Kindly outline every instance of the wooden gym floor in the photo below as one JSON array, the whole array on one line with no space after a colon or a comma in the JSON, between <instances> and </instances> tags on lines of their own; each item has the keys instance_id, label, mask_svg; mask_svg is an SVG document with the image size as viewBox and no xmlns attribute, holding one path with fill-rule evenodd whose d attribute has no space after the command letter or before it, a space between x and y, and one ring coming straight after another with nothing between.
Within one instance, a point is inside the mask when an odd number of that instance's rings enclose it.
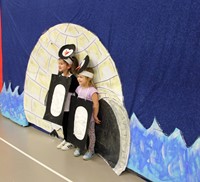
<instances>
[{"instance_id":1,"label":"wooden gym floor","mask_svg":"<svg viewBox=\"0 0 200 182\"><path fill-rule=\"evenodd\" d=\"M112 169L102 158L97 155L94 156L92 160L88 161L84 161L81 156L77 158L73 156L74 149L63 151L56 148L56 147L61 141L61 140L31 126L25 127L20 126L12 121L0 115L0 181L3 182L65 182L63 181L72 182L144 182L145 180L140 177L133 172L128 169L119 176L116 175Z\"/></svg>"}]
</instances>

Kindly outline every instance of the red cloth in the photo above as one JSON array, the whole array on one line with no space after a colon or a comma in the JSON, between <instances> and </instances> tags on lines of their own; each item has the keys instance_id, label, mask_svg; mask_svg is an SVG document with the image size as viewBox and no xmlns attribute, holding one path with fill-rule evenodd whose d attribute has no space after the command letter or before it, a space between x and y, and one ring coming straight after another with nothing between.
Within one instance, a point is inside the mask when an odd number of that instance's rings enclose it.
<instances>
[{"instance_id":1,"label":"red cloth","mask_svg":"<svg viewBox=\"0 0 200 182\"><path fill-rule=\"evenodd\" d=\"M2 74L3 76L2 71L2 30L1 15L1 11L0 14L0 91L1 91L3 83L3 77Z\"/></svg>"}]
</instances>

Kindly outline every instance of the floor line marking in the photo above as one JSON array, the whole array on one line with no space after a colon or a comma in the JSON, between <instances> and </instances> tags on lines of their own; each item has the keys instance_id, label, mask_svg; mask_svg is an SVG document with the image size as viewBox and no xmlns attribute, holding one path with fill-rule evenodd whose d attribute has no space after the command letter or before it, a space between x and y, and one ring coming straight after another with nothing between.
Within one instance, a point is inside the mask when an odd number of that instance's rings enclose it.
<instances>
[{"instance_id":1,"label":"floor line marking","mask_svg":"<svg viewBox=\"0 0 200 182\"><path fill-rule=\"evenodd\" d=\"M2 141L13 148L19 152L32 160L45 168L55 174L63 179L68 182L74 182L64 176L57 172L51 168L42 163L31 156L27 154L13 145L8 142L2 138L0 136L0 140Z\"/></svg>"}]
</instances>

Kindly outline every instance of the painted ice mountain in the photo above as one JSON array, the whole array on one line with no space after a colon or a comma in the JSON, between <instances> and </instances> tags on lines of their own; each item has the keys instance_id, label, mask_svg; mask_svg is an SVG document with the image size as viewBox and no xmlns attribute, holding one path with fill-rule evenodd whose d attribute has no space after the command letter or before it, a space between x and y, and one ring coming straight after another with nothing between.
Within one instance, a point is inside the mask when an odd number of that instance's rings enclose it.
<instances>
[{"instance_id":1,"label":"painted ice mountain","mask_svg":"<svg viewBox=\"0 0 200 182\"><path fill-rule=\"evenodd\" d=\"M11 88L11 84L10 82L7 90L6 87L5 82L2 89L2 90L0 94L0 111L2 115L19 124L20 125L24 126L28 126L29 123L28 122L26 119L24 112L23 99L24 98L23 93L20 96L18 92L19 86L17 86L13 92Z\"/></svg>"},{"instance_id":2,"label":"painted ice mountain","mask_svg":"<svg viewBox=\"0 0 200 182\"><path fill-rule=\"evenodd\" d=\"M170 182L198 182L200 178L200 138L198 138L194 144L189 148L187 148L185 142L179 129L175 129L173 133L169 136L165 135L155 119L149 129L144 128L137 118L134 113L131 118L130 124L131 136L131 144L129 158L127 167L151 180L155 182L161 181Z\"/></svg>"}]
</instances>

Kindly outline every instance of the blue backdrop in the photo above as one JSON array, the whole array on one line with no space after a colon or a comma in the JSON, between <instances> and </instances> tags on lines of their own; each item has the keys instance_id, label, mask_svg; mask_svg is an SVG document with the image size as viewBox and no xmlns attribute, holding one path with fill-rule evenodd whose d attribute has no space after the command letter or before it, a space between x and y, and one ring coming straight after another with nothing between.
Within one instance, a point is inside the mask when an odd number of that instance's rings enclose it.
<instances>
[{"instance_id":1,"label":"blue backdrop","mask_svg":"<svg viewBox=\"0 0 200 182\"><path fill-rule=\"evenodd\" d=\"M58 23L74 23L82 26L96 34L104 45L108 50L116 64L121 79L126 108L130 117L134 112L146 128L150 127L155 116L163 131L168 135L173 132L176 127L181 130L188 146L192 145L200 133L200 89L199 85L200 81L200 12L200 1L196 0L150 0L127 0L123 1L99 0L41 0L28 1L26 0L1 0L2 15L3 47L3 75L4 81L7 85L11 82L13 88L20 86L20 92L24 91L23 90L26 68L31 52L42 33Z\"/></svg>"}]
</instances>

